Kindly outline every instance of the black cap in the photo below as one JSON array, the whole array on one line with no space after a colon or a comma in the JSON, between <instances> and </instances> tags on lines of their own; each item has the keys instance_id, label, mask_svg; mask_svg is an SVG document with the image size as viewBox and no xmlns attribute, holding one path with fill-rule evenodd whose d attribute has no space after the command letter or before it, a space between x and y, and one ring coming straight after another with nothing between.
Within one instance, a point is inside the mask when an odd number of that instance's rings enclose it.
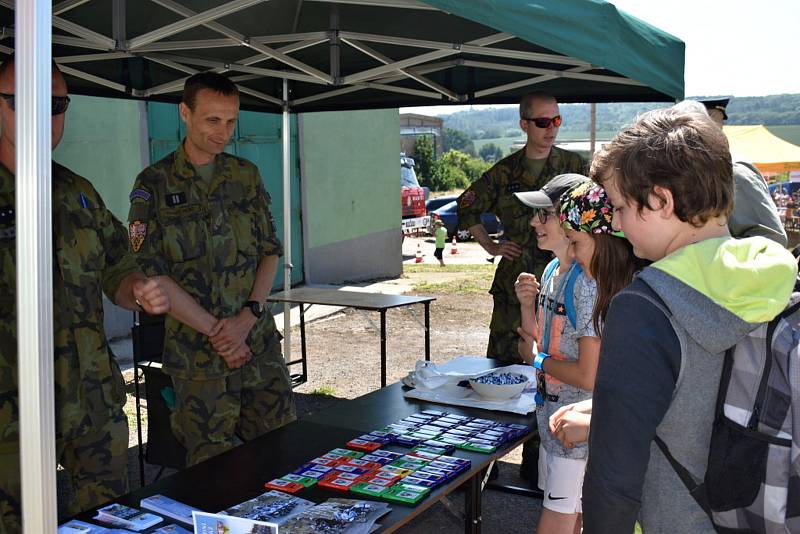
<instances>
[{"instance_id":1,"label":"black cap","mask_svg":"<svg viewBox=\"0 0 800 534\"><path fill-rule=\"evenodd\" d=\"M577 185L590 180L587 177L579 174L571 173L556 176L545 185L541 190L517 193L513 195L525 205L531 208L546 208L553 207L562 195Z\"/></svg>"},{"instance_id":2,"label":"black cap","mask_svg":"<svg viewBox=\"0 0 800 534\"><path fill-rule=\"evenodd\" d=\"M708 111L715 109L721 111L723 116L723 120L727 120L728 118L726 111L726 108L731 98L724 98L722 99L701 99L697 101L701 102L705 106Z\"/></svg>"}]
</instances>

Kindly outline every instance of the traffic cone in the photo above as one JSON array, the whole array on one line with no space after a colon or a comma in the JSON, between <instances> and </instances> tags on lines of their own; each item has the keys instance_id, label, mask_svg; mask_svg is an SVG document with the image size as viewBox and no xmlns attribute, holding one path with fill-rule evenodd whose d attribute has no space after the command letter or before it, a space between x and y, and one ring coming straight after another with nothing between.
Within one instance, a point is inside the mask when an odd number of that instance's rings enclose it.
<instances>
[{"instance_id":1,"label":"traffic cone","mask_svg":"<svg viewBox=\"0 0 800 534\"><path fill-rule=\"evenodd\" d=\"M457 240L455 235L453 235L451 245L451 249L450 253L454 255L458 254L457 245Z\"/></svg>"},{"instance_id":2,"label":"traffic cone","mask_svg":"<svg viewBox=\"0 0 800 534\"><path fill-rule=\"evenodd\" d=\"M417 251L416 252L415 263L422 263L423 261L423 257L421 249L421 247L418 243Z\"/></svg>"}]
</instances>

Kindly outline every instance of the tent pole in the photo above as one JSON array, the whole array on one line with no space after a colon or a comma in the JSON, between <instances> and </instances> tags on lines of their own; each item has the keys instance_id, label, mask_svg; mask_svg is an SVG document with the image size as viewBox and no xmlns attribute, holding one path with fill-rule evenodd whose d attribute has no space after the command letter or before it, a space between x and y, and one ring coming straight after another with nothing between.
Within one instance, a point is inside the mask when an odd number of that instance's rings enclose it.
<instances>
[{"instance_id":1,"label":"tent pole","mask_svg":"<svg viewBox=\"0 0 800 534\"><path fill-rule=\"evenodd\" d=\"M51 184L51 34L52 2L48 0L16 2L15 69L16 119L16 233L17 261L18 375L23 532L28 533L55 532L57 527L53 351Z\"/></svg>"},{"instance_id":2,"label":"tent pole","mask_svg":"<svg viewBox=\"0 0 800 534\"><path fill-rule=\"evenodd\" d=\"M596 121L597 103L591 103L590 108L590 162L594 155L596 147Z\"/></svg>"},{"instance_id":3,"label":"tent pole","mask_svg":"<svg viewBox=\"0 0 800 534\"><path fill-rule=\"evenodd\" d=\"M292 249L291 234L291 213L290 204L291 200L290 137L288 79L283 78L283 85L282 145L283 157L282 167L283 171L283 219L284 271L284 291L288 292L291 288ZM284 325L283 329L284 341L284 357L287 362L291 360L291 307L290 303L284 303Z\"/></svg>"}]
</instances>

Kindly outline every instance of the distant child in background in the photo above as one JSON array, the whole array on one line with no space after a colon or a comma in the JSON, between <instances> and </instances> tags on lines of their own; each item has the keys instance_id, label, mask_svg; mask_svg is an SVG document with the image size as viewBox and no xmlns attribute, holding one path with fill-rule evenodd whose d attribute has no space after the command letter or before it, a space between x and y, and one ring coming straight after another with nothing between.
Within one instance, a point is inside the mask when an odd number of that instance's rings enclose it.
<instances>
[{"instance_id":1,"label":"distant child in background","mask_svg":"<svg viewBox=\"0 0 800 534\"><path fill-rule=\"evenodd\" d=\"M435 250L434 255L438 260L441 266L445 265L443 258L443 253L447 237L447 232L443 222L439 219L437 219L434 224L435 230Z\"/></svg>"},{"instance_id":2,"label":"distant child in background","mask_svg":"<svg viewBox=\"0 0 800 534\"><path fill-rule=\"evenodd\" d=\"M540 290L535 274L521 273L515 284L516 295L520 302L521 319L519 357L537 367L537 421L541 442L539 449L538 486L544 491L543 508L537 531L541 534L579 534L581 527L581 489L588 448L586 444L567 449L547 430L549 415L563 405L590 398L599 354L600 339L591 322L597 294L596 284L572 258L569 242L559 220L558 201L573 188L588 181L587 177L576 174L558 175L539 191L514 194L519 201L535 210L531 221L540 249L552 251L556 257L545 268Z\"/></svg>"}]
</instances>

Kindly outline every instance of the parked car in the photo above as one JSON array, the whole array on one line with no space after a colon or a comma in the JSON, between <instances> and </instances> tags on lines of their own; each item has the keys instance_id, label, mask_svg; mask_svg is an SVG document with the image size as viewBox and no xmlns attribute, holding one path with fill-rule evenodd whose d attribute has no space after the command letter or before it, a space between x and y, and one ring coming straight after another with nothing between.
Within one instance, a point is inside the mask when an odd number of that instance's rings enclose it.
<instances>
[{"instance_id":1,"label":"parked car","mask_svg":"<svg viewBox=\"0 0 800 534\"><path fill-rule=\"evenodd\" d=\"M442 205L440 199L446 199L449 197L438 197L430 200L425 204L430 214L432 223L437 219L442 220L449 236L456 235L459 241L469 240L473 237L468 230L458 230L457 207L456 196L450 196ZM481 222L489 234L498 234L502 232L502 225L494 214L485 212L481 214ZM436 204L439 203L439 207L432 208L428 207L428 203Z\"/></svg>"}]
</instances>

